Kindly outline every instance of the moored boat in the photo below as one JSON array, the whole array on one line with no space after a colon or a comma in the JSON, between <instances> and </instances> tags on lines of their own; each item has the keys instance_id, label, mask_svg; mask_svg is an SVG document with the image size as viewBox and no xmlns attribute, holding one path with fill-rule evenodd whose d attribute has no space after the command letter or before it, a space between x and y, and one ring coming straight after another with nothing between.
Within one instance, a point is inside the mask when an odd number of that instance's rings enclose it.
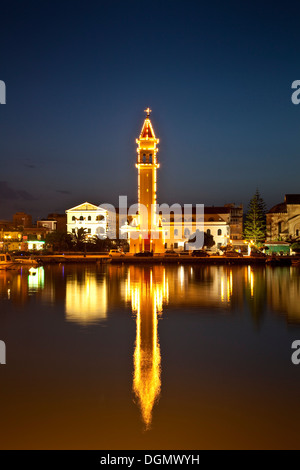
<instances>
[{"instance_id":1,"label":"moored boat","mask_svg":"<svg viewBox=\"0 0 300 470\"><path fill-rule=\"evenodd\" d=\"M14 261L13 260L9 254L0 254L0 269L9 269L14 267L18 265L18 263Z\"/></svg>"},{"instance_id":2,"label":"moored boat","mask_svg":"<svg viewBox=\"0 0 300 470\"><path fill-rule=\"evenodd\" d=\"M23 265L33 266L34 267L39 265L38 261L34 259L25 257L21 257L23 258L16 258L14 259L16 263Z\"/></svg>"}]
</instances>

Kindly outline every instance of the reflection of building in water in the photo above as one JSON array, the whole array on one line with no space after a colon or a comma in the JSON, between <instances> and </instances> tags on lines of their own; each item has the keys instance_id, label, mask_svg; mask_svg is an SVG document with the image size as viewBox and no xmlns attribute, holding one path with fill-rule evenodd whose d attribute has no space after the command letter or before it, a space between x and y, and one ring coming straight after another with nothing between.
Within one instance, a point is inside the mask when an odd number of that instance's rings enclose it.
<instances>
[{"instance_id":1,"label":"reflection of building in water","mask_svg":"<svg viewBox=\"0 0 300 470\"><path fill-rule=\"evenodd\" d=\"M143 418L146 428L150 427L152 419L152 412L155 401L159 398L161 386L161 358L158 334L158 318L162 313L163 305L168 302L168 281L166 277L165 268L161 266L146 267L142 268L133 266L129 268L125 292L126 300L131 302L132 309L136 316L136 339L134 355L134 371L133 390L139 401Z\"/></svg>"},{"instance_id":2,"label":"reflection of building in water","mask_svg":"<svg viewBox=\"0 0 300 470\"><path fill-rule=\"evenodd\" d=\"M245 271L245 297L254 322L258 326L261 322L261 320L265 312L266 308L266 297L267 293L266 278L266 270L265 266L258 266L254 267L252 266L244 267Z\"/></svg>"},{"instance_id":3,"label":"reflection of building in water","mask_svg":"<svg viewBox=\"0 0 300 470\"><path fill-rule=\"evenodd\" d=\"M39 290L44 288L44 276L45 278L44 268L42 267L35 268L31 267L29 270L28 275L28 291L29 293L38 291Z\"/></svg>"},{"instance_id":4,"label":"reflection of building in water","mask_svg":"<svg viewBox=\"0 0 300 470\"><path fill-rule=\"evenodd\" d=\"M0 270L0 298L4 298L10 300L16 304L23 304L28 302L28 283L27 279L28 271L24 269L18 270Z\"/></svg>"},{"instance_id":5,"label":"reflection of building in water","mask_svg":"<svg viewBox=\"0 0 300 470\"><path fill-rule=\"evenodd\" d=\"M69 274L66 279L66 320L72 322L77 322L84 325L93 323L106 318L107 312L107 290L106 279L97 280L97 273L94 271L84 270L86 271L75 271Z\"/></svg>"},{"instance_id":6,"label":"reflection of building in water","mask_svg":"<svg viewBox=\"0 0 300 470\"><path fill-rule=\"evenodd\" d=\"M286 314L288 322L300 322L300 282L299 269L291 267L283 267L281 268L271 268L267 270L267 297L268 303L272 310Z\"/></svg>"},{"instance_id":7,"label":"reflection of building in water","mask_svg":"<svg viewBox=\"0 0 300 470\"><path fill-rule=\"evenodd\" d=\"M211 309L212 314L214 309L222 308L227 310L243 306L243 286L240 281L243 274L243 267L237 267L233 268L228 266L179 266L178 268L172 269L168 269L169 301L171 307L183 309Z\"/></svg>"}]
</instances>

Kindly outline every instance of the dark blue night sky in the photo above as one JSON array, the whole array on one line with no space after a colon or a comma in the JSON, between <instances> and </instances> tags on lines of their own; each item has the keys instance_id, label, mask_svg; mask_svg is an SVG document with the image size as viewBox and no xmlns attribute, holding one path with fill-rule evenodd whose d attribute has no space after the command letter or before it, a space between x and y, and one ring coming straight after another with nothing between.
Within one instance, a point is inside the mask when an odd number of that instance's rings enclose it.
<instances>
[{"instance_id":1,"label":"dark blue night sky","mask_svg":"<svg viewBox=\"0 0 300 470\"><path fill-rule=\"evenodd\" d=\"M62 211L87 200L97 204L106 202L117 203L119 194L128 196L130 203L136 202L137 186L135 139L139 136L144 117L143 110L149 106L153 111L151 116L156 134L161 140L159 156L161 167L158 178L158 202L201 203L218 205L230 202L247 204L258 186L269 207L282 201L285 193L300 193L300 107L291 103L291 83L300 78L299 2L253 1L131 1L80 1L23 1L9 0L1 2L0 59L0 79L5 81L7 89L7 104L0 107L0 151L1 161L0 194L0 219L9 218L16 210L25 210L37 217L45 217L49 212Z\"/></svg>"}]
</instances>

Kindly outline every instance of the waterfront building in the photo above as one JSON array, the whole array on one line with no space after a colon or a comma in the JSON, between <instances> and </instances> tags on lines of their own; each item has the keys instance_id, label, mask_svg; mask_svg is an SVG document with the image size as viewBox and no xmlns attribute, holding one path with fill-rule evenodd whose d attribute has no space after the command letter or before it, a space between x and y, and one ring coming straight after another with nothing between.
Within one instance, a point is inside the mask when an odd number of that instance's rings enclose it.
<instances>
[{"instance_id":1,"label":"waterfront building","mask_svg":"<svg viewBox=\"0 0 300 470\"><path fill-rule=\"evenodd\" d=\"M67 217L67 232L71 233L75 235L78 231L81 228L85 229L87 238L92 238L93 236L97 236L100 238L107 238L108 216L108 211L105 209L95 205L88 202L85 202L66 211Z\"/></svg>"},{"instance_id":2,"label":"waterfront building","mask_svg":"<svg viewBox=\"0 0 300 470\"><path fill-rule=\"evenodd\" d=\"M19 250L22 238L22 234L20 231L14 230L2 230L4 229L0 230L0 251L4 252L9 251Z\"/></svg>"},{"instance_id":3,"label":"waterfront building","mask_svg":"<svg viewBox=\"0 0 300 470\"><path fill-rule=\"evenodd\" d=\"M24 212L18 212L13 215L13 224L14 228L29 228L33 226L32 223L32 216Z\"/></svg>"},{"instance_id":4,"label":"waterfront building","mask_svg":"<svg viewBox=\"0 0 300 470\"><path fill-rule=\"evenodd\" d=\"M267 241L281 241L300 240L300 194L287 194L285 197L284 202L276 205L266 214L267 231Z\"/></svg>"},{"instance_id":5,"label":"waterfront building","mask_svg":"<svg viewBox=\"0 0 300 470\"><path fill-rule=\"evenodd\" d=\"M45 240L46 236L51 230L45 227L33 227L27 228L22 232L22 238L20 250L25 251L33 251L37 250L37 251L45 249Z\"/></svg>"},{"instance_id":6,"label":"waterfront building","mask_svg":"<svg viewBox=\"0 0 300 470\"><path fill-rule=\"evenodd\" d=\"M37 223L37 227L40 228L45 228L50 231L56 231L57 229L57 222L54 220L44 219L42 220L38 220Z\"/></svg>"},{"instance_id":7,"label":"waterfront building","mask_svg":"<svg viewBox=\"0 0 300 470\"><path fill-rule=\"evenodd\" d=\"M225 206L224 207L229 209L230 213L229 223L230 227L230 237L235 245L238 245L239 243L243 244L243 205L241 204L235 205L237 204L225 204Z\"/></svg>"},{"instance_id":8,"label":"waterfront building","mask_svg":"<svg viewBox=\"0 0 300 470\"><path fill-rule=\"evenodd\" d=\"M184 214L180 215L171 215L169 220L162 219L162 224L164 232L165 245L165 249L180 251L188 249L188 243L193 237L197 229L196 218L196 207L192 207L192 213L188 215ZM230 239L230 211L226 208L216 208L204 207L203 230L206 234L212 236L214 244L212 250L220 249L223 246L227 246Z\"/></svg>"},{"instance_id":9,"label":"waterfront building","mask_svg":"<svg viewBox=\"0 0 300 470\"><path fill-rule=\"evenodd\" d=\"M51 214L48 214L47 220L55 220L56 224L56 230L59 232L67 232L67 215L65 214L53 213L49 213Z\"/></svg>"}]
</instances>

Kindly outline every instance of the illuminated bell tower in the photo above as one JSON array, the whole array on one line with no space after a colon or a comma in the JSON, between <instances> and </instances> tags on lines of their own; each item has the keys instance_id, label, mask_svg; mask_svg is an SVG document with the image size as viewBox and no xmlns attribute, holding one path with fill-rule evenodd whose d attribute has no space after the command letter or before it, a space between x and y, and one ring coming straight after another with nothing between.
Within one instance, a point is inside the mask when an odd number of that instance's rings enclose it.
<instances>
[{"instance_id":1,"label":"illuminated bell tower","mask_svg":"<svg viewBox=\"0 0 300 470\"><path fill-rule=\"evenodd\" d=\"M150 115L151 111L148 107L145 111L146 115L139 139L136 139L137 146L137 161L136 166L138 170L138 193L139 215L139 223L140 235L139 240L130 239L130 252L143 251L163 252L164 248L162 240L162 230L159 226L159 222L158 217L155 212L151 210L153 205L157 203L156 199L157 189L157 170L160 166L157 160L157 156L159 139L156 138L152 124L150 120ZM147 210L147 216L142 208L142 204Z\"/></svg>"}]
</instances>

